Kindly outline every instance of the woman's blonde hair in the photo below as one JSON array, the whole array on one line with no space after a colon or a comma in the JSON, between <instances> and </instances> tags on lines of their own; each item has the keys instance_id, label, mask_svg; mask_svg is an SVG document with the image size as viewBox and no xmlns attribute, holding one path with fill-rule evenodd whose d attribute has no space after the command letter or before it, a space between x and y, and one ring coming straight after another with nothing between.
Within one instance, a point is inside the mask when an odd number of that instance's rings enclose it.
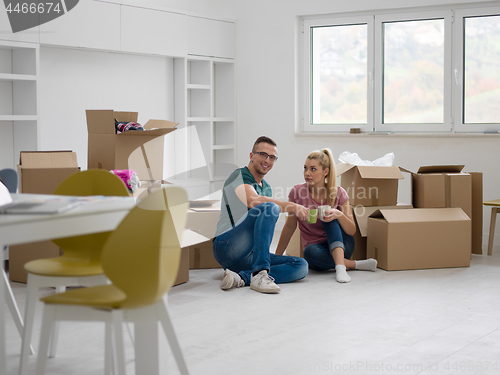
<instances>
[{"instance_id":1,"label":"woman's blonde hair","mask_svg":"<svg viewBox=\"0 0 500 375\"><path fill-rule=\"evenodd\" d=\"M322 148L324 149L314 151L310 153L307 157L307 159L311 159L318 160L323 169L328 168L329 172L326 177L327 200L327 204L333 207L337 194L337 179L334 159L333 159L331 150L327 148Z\"/></svg>"}]
</instances>

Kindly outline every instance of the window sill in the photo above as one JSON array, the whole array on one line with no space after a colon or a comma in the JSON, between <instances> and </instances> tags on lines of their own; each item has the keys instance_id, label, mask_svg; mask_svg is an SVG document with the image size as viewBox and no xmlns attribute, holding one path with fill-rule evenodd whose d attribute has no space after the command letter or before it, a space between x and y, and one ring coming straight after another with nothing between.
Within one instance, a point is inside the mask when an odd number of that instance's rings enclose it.
<instances>
[{"instance_id":1,"label":"window sill","mask_svg":"<svg viewBox=\"0 0 500 375\"><path fill-rule=\"evenodd\" d=\"M396 133L388 132L358 133L354 134L348 133L319 132L296 132L295 135L299 137L342 137L365 138L391 137L398 138L479 138L500 137L500 133Z\"/></svg>"}]
</instances>

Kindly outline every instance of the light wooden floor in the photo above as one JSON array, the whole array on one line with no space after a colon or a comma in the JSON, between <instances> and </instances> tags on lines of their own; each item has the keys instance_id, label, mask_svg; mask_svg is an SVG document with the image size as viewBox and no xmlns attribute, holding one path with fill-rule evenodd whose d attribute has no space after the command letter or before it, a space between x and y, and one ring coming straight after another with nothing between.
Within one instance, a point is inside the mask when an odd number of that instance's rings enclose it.
<instances>
[{"instance_id":1,"label":"light wooden floor","mask_svg":"<svg viewBox=\"0 0 500 375\"><path fill-rule=\"evenodd\" d=\"M283 285L280 295L264 295L245 288L223 292L219 288L222 269L190 271L190 282L173 288L168 297L170 310L191 374L288 374L500 374L500 256L497 248L493 256L473 255L470 268L385 272L349 271L353 281L348 284L337 284L334 273L319 273L311 271L304 281ZM89 323L62 323L58 355L48 361L48 374L84 375L103 374L103 325ZM6 311L7 359L7 375L17 374L20 346L21 342L9 313ZM24 306L25 284L11 283L20 307ZM162 356L167 358L169 373L178 374L167 345L161 347ZM127 340L128 374L134 373L132 344ZM34 342L38 345L41 311L38 307ZM33 374L35 359L33 355L29 364Z\"/></svg>"}]
</instances>

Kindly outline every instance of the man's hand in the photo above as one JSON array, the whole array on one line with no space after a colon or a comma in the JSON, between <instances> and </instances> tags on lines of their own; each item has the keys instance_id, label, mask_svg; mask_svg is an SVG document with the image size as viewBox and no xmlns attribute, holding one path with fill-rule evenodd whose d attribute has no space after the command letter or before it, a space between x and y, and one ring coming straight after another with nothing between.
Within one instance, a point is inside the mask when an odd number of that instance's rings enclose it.
<instances>
[{"instance_id":1,"label":"man's hand","mask_svg":"<svg viewBox=\"0 0 500 375\"><path fill-rule=\"evenodd\" d=\"M301 220L307 220L309 215L309 210L305 207L301 205L297 204L296 204L294 213L297 218Z\"/></svg>"}]
</instances>

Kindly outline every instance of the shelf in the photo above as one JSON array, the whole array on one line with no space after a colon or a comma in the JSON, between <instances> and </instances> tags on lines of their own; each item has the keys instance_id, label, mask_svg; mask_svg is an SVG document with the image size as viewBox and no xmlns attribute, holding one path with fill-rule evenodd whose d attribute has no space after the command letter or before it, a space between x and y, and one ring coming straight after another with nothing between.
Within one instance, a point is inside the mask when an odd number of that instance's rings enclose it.
<instances>
[{"instance_id":1,"label":"shelf","mask_svg":"<svg viewBox=\"0 0 500 375\"><path fill-rule=\"evenodd\" d=\"M212 121L212 118L210 117L187 117L187 122L203 122Z\"/></svg>"},{"instance_id":2,"label":"shelf","mask_svg":"<svg viewBox=\"0 0 500 375\"><path fill-rule=\"evenodd\" d=\"M231 150L235 148L234 145L213 145L212 148L214 150Z\"/></svg>"},{"instance_id":3,"label":"shelf","mask_svg":"<svg viewBox=\"0 0 500 375\"><path fill-rule=\"evenodd\" d=\"M234 122L235 120L235 118L233 117L215 117L213 120L213 121L218 122Z\"/></svg>"},{"instance_id":4,"label":"shelf","mask_svg":"<svg viewBox=\"0 0 500 375\"><path fill-rule=\"evenodd\" d=\"M38 116L36 115L0 115L0 121L36 121L38 120Z\"/></svg>"},{"instance_id":5,"label":"shelf","mask_svg":"<svg viewBox=\"0 0 500 375\"><path fill-rule=\"evenodd\" d=\"M32 81L36 82L37 78L35 75L20 74L0 73L0 81Z\"/></svg>"},{"instance_id":6,"label":"shelf","mask_svg":"<svg viewBox=\"0 0 500 375\"><path fill-rule=\"evenodd\" d=\"M210 85L200 84L187 84L187 89L196 90L210 90L211 88L211 86Z\"/></svg>"},{"instance_id":7,"label":"shelf","mask_svg":"<svg viewBox=\"0 0 500 375\"><path fill-rule=\"evenodd\" d=\"M227 175L226 177L224 176L212 176L211 182L212 180L212 182L221 181L225 181L227 179Z\"/></svg>"}]
</instances>

